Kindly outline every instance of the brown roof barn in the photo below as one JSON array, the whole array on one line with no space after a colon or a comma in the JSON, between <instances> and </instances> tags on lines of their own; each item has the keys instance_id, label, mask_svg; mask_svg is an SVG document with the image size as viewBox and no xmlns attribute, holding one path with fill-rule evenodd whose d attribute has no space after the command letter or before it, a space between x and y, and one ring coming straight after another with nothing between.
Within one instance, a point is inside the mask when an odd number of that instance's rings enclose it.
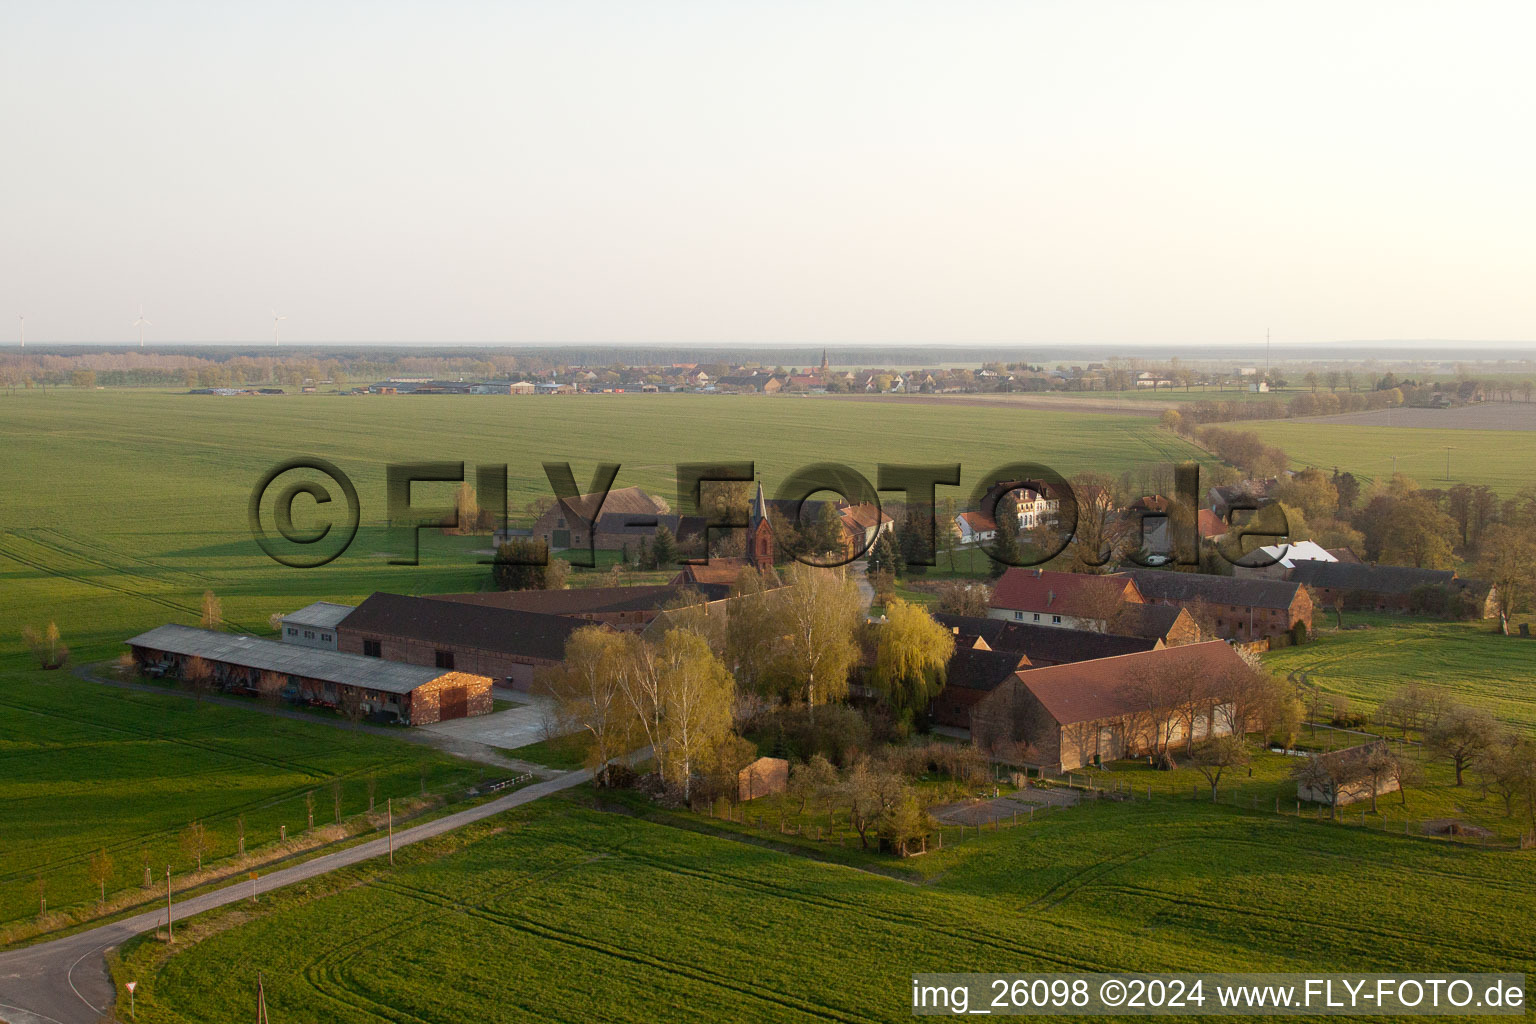
<instances>
[{"instance_id":1,"label":"brown roof barn","mask_svg":"<svg viewBox=\"0 0 1536 1024\"><path fill-rule=\"evenodd\" d=\"M474 672L524 691L531 687L534 668L561 663L569 634L587 624L581 619L446 600L375 592L336 628L340 651L427 666Z\"/></svg>"},{"instance_id":2,"label":"brown roof barn","mask_svg":"<svg viewBox=\"0 0 1536 1024\"><path fill-rule=\"evenodd\" d=\"M1231 732L1231 704L1224 697L1225 681L1251 671L1234 649L1224 641L1211 641L1112 657L1026 670L991 691L973 710L971 734L978 746L1051 771L1068 771L1089 763L1120 759Z\"/></svg>"}]
</instances>

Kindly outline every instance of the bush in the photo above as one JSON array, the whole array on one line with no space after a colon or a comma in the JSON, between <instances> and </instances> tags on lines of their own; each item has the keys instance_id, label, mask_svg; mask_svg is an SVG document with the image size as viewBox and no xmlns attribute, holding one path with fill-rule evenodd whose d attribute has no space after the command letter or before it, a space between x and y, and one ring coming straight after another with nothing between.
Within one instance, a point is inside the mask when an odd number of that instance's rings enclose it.
<instances>
[{"instance_id":1,"label":"bush","mask_svg":"<svg viewBox=\"0 0 1536 1024\"><path fill-rule=\"evenodd\" d=\"M988 761L975 746L950 743L932 742L924 745L888 748L885 759L891 769L910 779L916 779L925 775L942 775L967 785L980 785L988 780Z\"/></svg>"},{"instance_id":2,"label":"bush","mask_svg":"<svg viewBox=\"0 0 1536 1024\"><path fill-rule=\"evenodd\" d=\"M817 753L836 765L846 767L863 751L871 748L872 730L864 715L847 705L829 704L817 707L812 715L803 707L781 710L763 717L763 732L776 755L792 761L807 761Z\"/></svg>"}]
</instances>

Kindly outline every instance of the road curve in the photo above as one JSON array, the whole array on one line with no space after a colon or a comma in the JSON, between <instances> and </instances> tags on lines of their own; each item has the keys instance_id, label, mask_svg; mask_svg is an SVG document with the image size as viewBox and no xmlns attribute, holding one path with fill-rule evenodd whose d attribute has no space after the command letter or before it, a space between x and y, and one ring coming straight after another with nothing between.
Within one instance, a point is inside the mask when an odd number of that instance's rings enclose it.
<instances>
[{"instance_id":1,"label":"road curve","mask_svg":"<svg viewBox=\"0 0 1536 1024\"><path fill-rule=\"evenodd\" d=\"M165 923L164 906L69 936L0 955L0 1019L11 1024L97 1024L113 1003L116 993L106 971L104 952L133 936L153 929ZM259 877L256 883L240 882L173 904L176 921L250 897L253 893L266 892L387 854L388 837L373 840ZM516 790L506 796L394 833L394 844L397 848L437 836L590 780L592 772L584 770L569 773Z\"/></svg>"}]
</instances>

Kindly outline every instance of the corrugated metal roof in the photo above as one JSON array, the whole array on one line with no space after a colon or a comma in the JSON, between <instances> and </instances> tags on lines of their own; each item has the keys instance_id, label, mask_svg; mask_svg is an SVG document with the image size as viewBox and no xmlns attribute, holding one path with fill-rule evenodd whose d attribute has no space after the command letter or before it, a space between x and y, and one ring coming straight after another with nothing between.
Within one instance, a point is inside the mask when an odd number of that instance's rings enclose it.
<instances>
[{"instance_id":1,"label":"corrugated metal roof","mask_svg":"<svg viewBox=\"0 0 1536 1024\"><path fill-rule=\"evenodd\" d=\"M282 621L297 625L324 628L333 628L354 610L355 606L319 601L284 616Z\"/></svg>"},{"instance_id":2,"label":"corrugated metal roof","mask_svg":"<svg viewBox=\"0 0 1536 1024\"><path fill-rule=\"evenodd\" d=\"M244 635L217 632L179 625L163 625L125 641L130 645L186 656L198 656L209 660L403 695L449 673L445 670L314 648Z\"/></svg>"}]
</instances>

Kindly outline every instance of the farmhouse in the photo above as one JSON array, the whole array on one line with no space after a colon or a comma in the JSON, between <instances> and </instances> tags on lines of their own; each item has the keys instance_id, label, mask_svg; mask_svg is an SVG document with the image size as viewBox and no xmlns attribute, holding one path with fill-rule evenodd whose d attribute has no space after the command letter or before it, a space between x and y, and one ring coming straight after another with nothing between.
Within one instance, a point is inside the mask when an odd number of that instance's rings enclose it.
<instances>
[{"instance_id":1,"label":"farmhouse","mask_svg":"<svg viewBox=\"0 0 1536 1024\"><path fill-rule=\"evenodd\" d=\"M491 680L477 674L391 662L260 638L217 632L177 625L162 625L127 641L139 670L187 679L200 670L222 689L243 694L281 693L285 698L395 719L408 725L424 725L443 720L488 713L492 709Z\"/></svg>"},{"instance_id":2,"label":"farmhouse","mask_svg":"<svg viewBox=\"0 0 1536 1024\"><path fill-rule=\"evenodd\" d=\"M957 645L947 665L945 685L930 703L929 714L934 724L958 730L970 729L972 709L993 690L1022 669L1028 669L1030 662L1026 656L1017 652L994 651L982 648L962 647Z\"/></svg>"},{"instance_id":3,"label":"farmhouse","mask_svg":"<svg viewBox=\"0 0 1536 1024\"><path fill-rule=\"evenodd\" d=\"M1206 638L1197 622L1187 609L1181 607L1150 603L1126 605L1118 616L1111 620L1108 629L1113 633L1159 641L1167 647L1200 642Z\"/></svg>"},{"instance_id":4,"label":"farmhouse","mask_svg":"<svg viewBox=\"0 0 1536 1024\"><path fill-rule=\"evenodd\" d=\"M345 617L353 611L355 606L320 601L313 603L281 618L281 639L287 643L336 651L335 628Z\"/></svg>"},{"instance_id":5,"label":"farmhouse","mask_svg":"<svg viewBox=\"0 0 1536 1024\"><path fill-rule=\"evenodd\" d=\"M1234 575L1247 577L1288 578L1288 571L1304 561L1336 562L1336 557L1313 541L1303 540L1274 545L1262 546L1242 558L1240 563L1234 567ZM1264 564L1247 565L1250 561Z\"/></svg>"},{"instance_id":6,"label":"farmhouse","mask_svg":"<svg viewBox=\"0 0 1536 1024\"><path fill-rule=\"evenodd\" d=\"M1186 743L1231 733L1232 703L1225 692L1227 683L1250 671L1236 651L1222 640L1021 671L994 688L972 707L971 737L976 744L999 755L1049 771L1068 771L1090 764L1178 748Z\"/></svg>"},{"instance_id":7,"label":"farmhouse","mask_svg":"<svg viewBox=\"0 0 1536 1024\"><path fill-rule=\"evenodd\" d=\"M535 540L544 542L553 551L588 547L592 542L592 526L604 516L622 516L627 520L658 520L665 510L656 500L637 486L612 489L605 495L591 493L572 498L561 498L536 521L531 529L531 535Z\"/></svg>"},{"instance_id":8,"label":"farmhouse","mask_svg":"<svg viewBox=\"0 0 1536 1024\"><path fill-rule=\"evenodd\" d=\"M960 512L955 519L955 525L958 532L958 543L962 546L973 546L991 541L996 538L996 524L994 519L981 512Z\"/></svg>"},{"instance_id":9,"label":"farmhouse","mask_svg":"<svg viewBox=\"0 0 1536 1024\"><path fill-rule=\"evenodd\" d=\"M1140 603L1143 599L1136 583L1123 576L1106 576L1010 567L996 583L989 611L990 617L1062 627L1106 631L1106 626L1127 603Z\"/></svg>"},{"instance_id":10,"label":"farmhouse","mask_svg":"<svg viewBox=\"0 0 1536 1024\"><path fill-rule=\"evenodd\" d=\"M1190 611L1201 628L1225 639L1250 640L1280 636L1289 632L1297 625L1311 629L1313 604L1307 590L1296 582L1255 578L1243 579L1198 573L1157 570L1129 570L1111 577L1132 580L1147 601L1182 607Z\"/></svg>"},{"instance_id":11,"label":"farmhouse","mask_svg":"<svg viewBox=\"0 0 1536 1024\"><path fill-rule=\"evenodd\" d=\"M1495 590L1484 582L1459 578L1454 571L1425 569L1411 567L1327 561L1303 561L1296 564L1287 575L1291 581L1312 589L1321 603L1330 607L1340 603L1385 612L1406 612L1414 606L1415 592L1423 588L1443 588L1447 593L1465 595L1480 618L1488 618L1497 614L1497 596Z\"/></svg>"},{"instance_id":12,"label":"farmhouse","mask_svg":"<svg viewBox=\"0 0 1536 1024\"><path fill-rule=\"evenodd\" d=\"M1385 740L1378 741L1314 756L1312 770L1305 773L1298 783L1298 799L1326 804L1337 807L1372 798L1373 793L1379 795L1396 791L1401 787L1398 773L1390 767L1391 761L1383 757L1388 752Z\"/></svg>"},{"instance_id":13,"label":"farmhouse","mask_svg":"<svg viewBox=\"0 0 1536 1024\"><path fill-rule=\"evenodd\" d=\"M535 669L563 662L566 639L585 624L582 619L446 600L375 592L337 627L339 650L372 658L487 676L499 683L524 691L530 690Z\"/></svg>"},{"instance_id":14,"label":"farmhouse","mask_svg":"<svg viewBox=\"0 0 1536 1024\"><path fill-rule=\"evenodd\" d=\"M1097 659L1157 649L1162 644L1158 639L1116 635L1096 631L1057 627L985 617L962 616L939 613L933 618L955 634L957 646L977 647L1026 655L1030 666L1037 667Z\"/></svg>"}]
</instances>

